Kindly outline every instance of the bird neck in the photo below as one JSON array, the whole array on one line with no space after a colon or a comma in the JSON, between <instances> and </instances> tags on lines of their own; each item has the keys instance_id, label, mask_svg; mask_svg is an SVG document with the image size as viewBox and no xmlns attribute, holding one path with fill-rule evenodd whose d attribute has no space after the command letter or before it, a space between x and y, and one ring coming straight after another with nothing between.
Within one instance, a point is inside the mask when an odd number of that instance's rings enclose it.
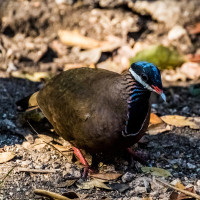
<instances>
[{"instance_id":1,"label":"bird neck","mask_svg":"<svg viewBox=\"0 0 200 200\"><path fill-rule=\"evenodd\" d=\"M149 105L150 91L145 88L139 83L135 80L133 78L131 74L127 72L125 76L126 85L127 101L128 110L127 113L126 127L125 128L124 135L128 136L131 135L137 135L143 127L147 114L149 110Z\"/></svg>"}]
</instances>

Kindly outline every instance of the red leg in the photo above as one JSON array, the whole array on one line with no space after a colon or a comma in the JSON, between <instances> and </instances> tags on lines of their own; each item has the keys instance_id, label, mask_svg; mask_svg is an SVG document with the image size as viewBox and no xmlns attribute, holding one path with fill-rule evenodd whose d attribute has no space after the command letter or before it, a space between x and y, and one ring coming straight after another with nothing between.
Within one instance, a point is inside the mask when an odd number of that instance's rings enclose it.
<instances>
[{"instance_id":1,"label":"red leg","mask_svg":"<svg viewBox=\"0 0 200 200\"><path fill-rule=\"evenodd\" d=\"M86 167L90 167L89 166L87 162L83 156L81 152L78 148L74 147L72 147L73 150L75 155L79 158L80 162Z\"/></svg>"},{"instance_id":2,"label":"red leg","mask_svg":"<svg viewBox=\"0 0 200 200\"><path fill-rule=\"evenodd\" d=\"M86 178L88 174L90 166L89 167L88 163L84 157L79 149L73 146L72 148L74 152L74 153L78 158L80 161L84 166L84 170L82 176L84 178Z\"/></svg>"}]
</instances>

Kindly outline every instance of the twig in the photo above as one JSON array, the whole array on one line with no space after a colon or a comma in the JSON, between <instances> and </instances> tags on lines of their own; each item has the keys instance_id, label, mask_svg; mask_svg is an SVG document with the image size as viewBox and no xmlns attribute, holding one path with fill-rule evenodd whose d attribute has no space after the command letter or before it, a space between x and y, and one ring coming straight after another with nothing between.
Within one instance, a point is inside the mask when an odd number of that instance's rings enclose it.
<instances>
[{"instance_id":1,"label":"twig","mask_svg":"<svg viewBox=\"0 0 200 200\"><path fill-rule=\"evenodd\" d=\"M3 184L5 180L10 174L14 169L16 166L12 167L4 177L0 182L0 189Z\"/></svg>"},{"instance_id":2,"label":"twig","mask_svg":"<svg viewBox=\"0 0 200 200\"><path fill-rule=\"evenodd\" d=\"M46 170L40 169L36 169L22 168L18 168L16 169L20 172L26 172L41 173L55 173L61 170L49 169L50 170L46 169L48 170L44 169Z\"/></svg>"},{"instance_id":3,"label":"twig","mask_svg":"<svg viewBox=\"0 0 200 200\"><path fill-rule=\"evenodd\" d=\"M35 189L34 192L35 194L43 196L53 198L51 199L64 200L72 200L64 196L57 193L52 192L44 190L39 189ZM78 198L74 199L76 200L80 199Z\"/></svg>"},{"instance_id":4,"label":"twig","mask_svg":"<svg viewBox=\"0 0 200 200\"><path fill-rule=\"evenodd\" d=\"M163 181L161 181L161 180L156 178L155 180L159 182L168 187L180 192L192 197L193 197L200 200L200 196L199 195L188 191L183 189L181 189L171 185L172 184L167 183Z\"/></svg>"},{"instance_id":5,"label":"twig","mask_svg":"<svg viewBox=\"0 0 200 200\"><path fill-rule=\"evenodd\" d=\"M48 142L46 142L42 137L43 142L49 145L57 151L64 157L67 159L69 158L64 154L62 153L64 152L62 152L54 146ZM39 134L30 123L31 122L27 121L30 126L37 135Z\"/></svg>"}]
</instances>

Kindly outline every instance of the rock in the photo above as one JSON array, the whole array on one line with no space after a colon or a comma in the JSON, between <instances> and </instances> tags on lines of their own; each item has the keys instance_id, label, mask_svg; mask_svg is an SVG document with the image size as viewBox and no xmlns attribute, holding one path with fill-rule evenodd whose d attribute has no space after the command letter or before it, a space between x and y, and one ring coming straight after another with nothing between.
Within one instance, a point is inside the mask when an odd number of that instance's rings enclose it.
<instances>
[{"instance_id":1,"label":"rock","mask_svg":"<svg viewBox=\"0 0 200 200\"><path fill-rule=\"evenodd\" d=\"M189 163L187 163L187 167L190 169L195 169L197 167L193 164Z\"/></svg>"},{"instance_id":2,"label":"rock","mask_svg":"<svg viewBox=\"0 0 200 200\"><path fill-rule=\"evenodd\" d=\"M126 172L122 177L122 182L126 183L127 182L131 181L133 178L134 176L135 175L129 172Z\"/></svg>"},{"instance_id":3,"label":"rock","mask_svg":"<svg viewBox=\"0 0 200 200\"><path fill-rule=\"evenodd\" d=\"M171 40L175 40L181 38L182 36L187 34L186 30L181 26L179 25L174 26L169 32L168 35L168 39Z\"/></svg>"},{"instance_id":4,"label":"rock","mask_svg":"<svg viewBox=\"0 0 200 200\"><path fill-rule=\"evenodd\" d=\"M165 23L166 27L171 28L176 24L184 25L185 24L193 18L193 19L198 16L199 16L199 12L198 5L199 7L199 2L198 0L194 1L190 1L187 3L187 7L185 7L185 1L170 1L166 0L148 1L143 1L138 0L134 1L135 2L129 1L128 6L130 8L134 11L139 13L142 15L151 15L152 18L160 22L161 22Z\"/></svg>"},{"instance_id":5,"label":"rock","mask_svg":"<svg viewBox=\"0 0 200 200\"><path fill-rule=\"evenodd\" d=\"M147 188L138 186L135 188L135 192L139 194L146 193L146 189Z\"/></svg>"},{"instance_id":6,"label":"rock","mask_svg":"<svg viewBox=\"0 0 200 200\"><path fill-rule=\"evenodd\" d=\"M200 76L200 64L198 63L191 62L187 62L183 64L180 69L180 72L186 75L188 79L189 78L193 80L194 79L198 79Z\"/></svg>"}]
</instances>

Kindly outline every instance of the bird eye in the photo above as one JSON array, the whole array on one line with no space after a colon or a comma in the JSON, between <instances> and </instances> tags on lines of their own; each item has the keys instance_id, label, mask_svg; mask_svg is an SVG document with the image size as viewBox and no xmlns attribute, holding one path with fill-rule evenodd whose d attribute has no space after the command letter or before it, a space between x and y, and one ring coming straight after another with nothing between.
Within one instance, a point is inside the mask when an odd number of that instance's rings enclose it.
<instances>
[{"instance_id":1,"label":"bird eye","mask_svg":"<svg viewBox=\"0 0 200 200\"><path fill-rule=\"evenodd\" d=\"M146 74L142 73L141 76L142 80L145 82L149 81L148 80L148 76Z\"/></svg>"}]
</instances>

